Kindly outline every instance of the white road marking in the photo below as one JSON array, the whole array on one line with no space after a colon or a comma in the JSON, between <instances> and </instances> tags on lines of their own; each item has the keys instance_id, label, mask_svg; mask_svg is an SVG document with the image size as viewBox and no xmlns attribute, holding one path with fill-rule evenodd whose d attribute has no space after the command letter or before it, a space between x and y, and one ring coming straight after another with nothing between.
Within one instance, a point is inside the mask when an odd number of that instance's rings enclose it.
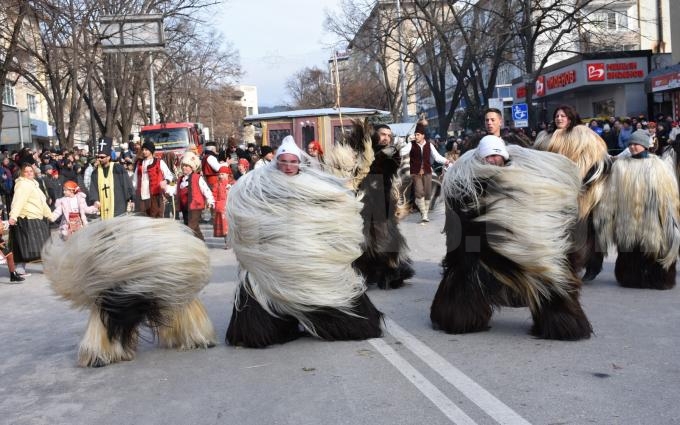
<instances>
[{"instance_id":1,"label":"white road marking","mask_svg":"<svg viewBox=\"0 0 680 425\"><path fill-rule=\"evenodd\" d=\"M530 425L530 423L509 407L503 403L433 350L402 328L394 321L386 317L384 318L388 332L404 344L412 352L464 395L483 410L487 414L500 424L507 425Z\"/></svg>"},{"instance_id":2,"label":"white road marking","mask_svg":"<svg viewBox=\"0 0 680 425\"><path fill-rule=\"evenodd\" d=\"M381 354L405 377L414 385L448 418L455 424L468 425L476 425L476 423L468 416L452 401L443 393L438 389L382 339L372 339L367 341Z\"/></svg>"}]
</instances>

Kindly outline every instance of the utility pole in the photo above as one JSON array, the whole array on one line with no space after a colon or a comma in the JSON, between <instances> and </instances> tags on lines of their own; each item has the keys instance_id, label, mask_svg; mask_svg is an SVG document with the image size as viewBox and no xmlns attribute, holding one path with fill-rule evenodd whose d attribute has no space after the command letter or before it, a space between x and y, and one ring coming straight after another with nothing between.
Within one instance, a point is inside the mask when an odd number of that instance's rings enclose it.
<instances>
[{"instance_id":1,"label":"utility pole","mask_svg":"<svg viewBox=\"0 0 680 425\"><path fill-rule=\"evenodd\" d=\"M402 110L402 114L401 121L406 122L409 116L408 111L408 99L406 85L406 77L405 70L402 53L401 23L401 15L400 0L396 0L397 9L397 13L398 25L397 29L398 33L398 48L399 70L400 82L401 88Z\"/></svg>"}]
</instances>

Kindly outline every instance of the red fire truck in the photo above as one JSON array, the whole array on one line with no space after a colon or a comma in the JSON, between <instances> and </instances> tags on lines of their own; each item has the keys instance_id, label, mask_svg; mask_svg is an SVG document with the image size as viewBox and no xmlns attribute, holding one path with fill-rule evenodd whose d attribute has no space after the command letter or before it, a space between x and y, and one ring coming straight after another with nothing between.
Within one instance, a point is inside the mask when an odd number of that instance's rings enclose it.
<instances>
[{"instance_id":1,"label":"red fire truck","mask_svg":"<svg viewBox=\"0 0 680 425\"><path fill-rule=\"evenodd\" d=\"M155 154L158 157L168 157L167 153L172 153L178 158L182 156L186 151L190 144L194 144L200 153L202 150L204 142L203 133L203 127L201 123L180 122L178 123L164 123L144 126L141 128L140 135L142 142L151 141L154 143L156 149Z\"/></svg>"}]
</instances>

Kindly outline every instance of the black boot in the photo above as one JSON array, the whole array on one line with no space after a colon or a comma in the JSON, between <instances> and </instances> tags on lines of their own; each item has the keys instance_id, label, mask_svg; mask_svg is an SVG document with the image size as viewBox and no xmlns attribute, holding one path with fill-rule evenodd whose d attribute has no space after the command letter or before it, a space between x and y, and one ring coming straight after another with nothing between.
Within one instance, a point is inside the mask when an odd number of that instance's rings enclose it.
<instances>
[{"instance_id":1,"label":"black boot","mask_svg":"<svg viewBox=\"0 0 680 425\"><path fill-rule=\"evenodd\" d=\"M25 280L25 278L20 275L15 271L10 273L10 283L17 283L21 282Z\"/></svg>"}]
</instances>

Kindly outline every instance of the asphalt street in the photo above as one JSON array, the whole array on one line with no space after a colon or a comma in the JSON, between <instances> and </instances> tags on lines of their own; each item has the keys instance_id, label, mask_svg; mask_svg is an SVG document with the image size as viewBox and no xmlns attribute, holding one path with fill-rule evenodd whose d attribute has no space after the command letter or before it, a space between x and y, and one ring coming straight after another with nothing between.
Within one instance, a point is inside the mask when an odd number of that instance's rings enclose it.
<instances>
[{"instance_id":1,"label":"asphalt street","mask_svg":"<svg viewBox=\"0 0 680 425\"><path fill-rule=\"evenodd\" d=\"M89 314L74 310L53 294L38 264L27 265L32 274L23 285L0 284L0 424L448 424L679 424L680 414L680 288L664 291L622 289L613 277L613 256L607 257L603 274L583 287L581 300L595 332L590 340L572 342L540 340L527 335L532 321L528 308L504 308L494 314L490 331L454 336L433 330L429 320L429 307L440 280L440 262L444 253L443 212L437 211L428 225L418 224L414 214L401 223L411 248L416 275L405 288L387 291L369 288L369 296L386 316L384 338L355 342L328 342L307 338L261 350L230 347L224 341L235 286L236 262L231 251L219 248L219 241L211 241L212 280L200 294L221 341L213 349L190 351L160 349L148 338L140 343L135 360L94 369L76 367L77 348ZM0 282L9 281L5 270L0 271Z\"/></svg>"}]
</instances>

